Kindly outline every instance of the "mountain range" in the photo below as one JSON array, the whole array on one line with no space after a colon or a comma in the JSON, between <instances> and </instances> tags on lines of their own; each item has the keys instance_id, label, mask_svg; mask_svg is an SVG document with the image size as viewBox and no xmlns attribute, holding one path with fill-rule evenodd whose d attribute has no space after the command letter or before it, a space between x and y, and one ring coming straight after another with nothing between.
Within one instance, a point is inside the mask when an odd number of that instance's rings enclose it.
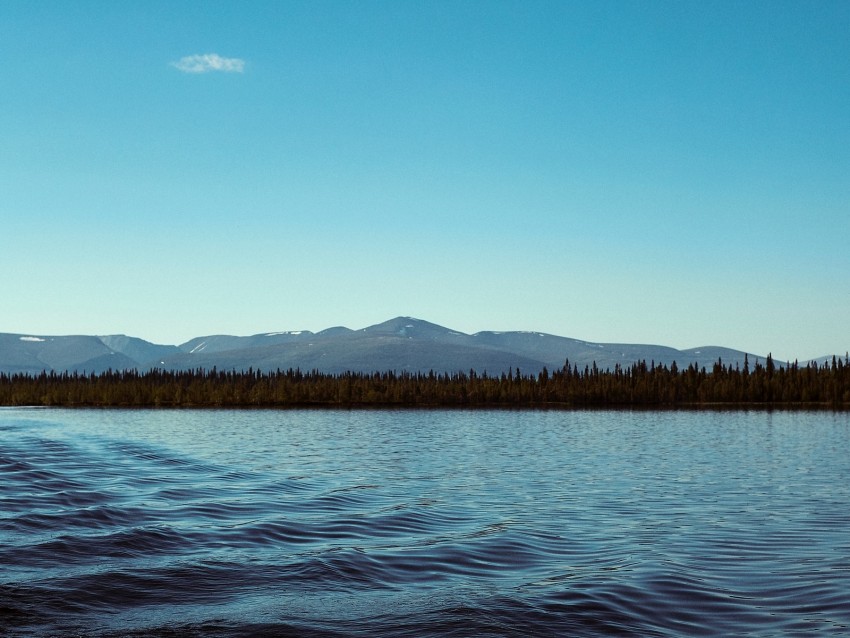
<instances>
[{"instance_id":1,"label":"mountain range","mask_svg":"<svg viewBox=\"0 0 850 638\"><path fill-rule=\"evenodd\" d=\"M316 370L328 373L389 371L454 372L474 370L478 373L499 374L518 368L523 373L537 373L545 367L551 370L562 368L566 360L582 369L595 363L600 369L628 366L637 361L685 367L692 363L709 369L719 359L728 364L743 366L746 353L751 364L766 357L722 347L710 346L681 350L659 345L596 343L537 332L481 332L466 334L409 316L397 318L358 330L337 326L319 332L303 331L281 331L247 336L213 335L194 338L180 345L159 345L138 338L121 335L99 336L52 336L0 333L0 372L37 374L43 371L99 373L108 370L136 369L144 371L154 368L173 370L204 369L269 371L293 369Z\"/></svg>"}]
</instances>

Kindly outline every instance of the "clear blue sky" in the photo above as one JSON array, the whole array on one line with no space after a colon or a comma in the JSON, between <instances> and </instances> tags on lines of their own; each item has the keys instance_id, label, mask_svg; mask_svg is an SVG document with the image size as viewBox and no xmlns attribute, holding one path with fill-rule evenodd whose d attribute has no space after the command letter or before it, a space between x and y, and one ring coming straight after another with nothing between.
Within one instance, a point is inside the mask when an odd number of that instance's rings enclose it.
<instances>
[{"instance_id":1,"label":"clear blue sky","mask_svg":"<svg viewBox=\"0 0 850 638\"><path fill-rule=\"evenodd\" d=\"M537 330L594 341L657 343L679 347L721 345L800 360L850 348L850 2L594 2L282 2L4 2L0 8L0 331L39 334L129 334L162 343L179 343L195 335L367 326L397 315L412 315L460 330Z\"/></svg>"}]
</instances>

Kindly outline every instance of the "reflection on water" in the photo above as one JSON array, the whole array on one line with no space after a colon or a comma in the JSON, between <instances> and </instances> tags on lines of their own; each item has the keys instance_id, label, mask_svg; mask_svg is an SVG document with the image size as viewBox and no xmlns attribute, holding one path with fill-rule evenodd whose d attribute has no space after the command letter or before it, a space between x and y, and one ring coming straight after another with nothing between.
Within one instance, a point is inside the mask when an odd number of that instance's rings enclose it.
<instances>
[{"instance_id":1,"label":"reflection on water","mask_svg":"<svg viewBox=\"0 0 850 638\"><path fill-rule=\"evenodd\" d=\"M362 636L477 635L592 635L847 634L850 630L850 416L838 413L693 412L375 411L85 411L0 409L0 625L13 635L301 635Z\"/></svg>"}]
</instances>

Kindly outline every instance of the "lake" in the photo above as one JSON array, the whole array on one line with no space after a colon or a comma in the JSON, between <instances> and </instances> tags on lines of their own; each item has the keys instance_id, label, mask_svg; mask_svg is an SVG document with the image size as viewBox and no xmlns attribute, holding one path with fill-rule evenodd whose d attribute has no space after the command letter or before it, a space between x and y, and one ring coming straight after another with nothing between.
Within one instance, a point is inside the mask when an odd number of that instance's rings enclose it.
<instances>
[{"instance_id":1,"label":"lake","mask_svg":"<svg viewBox=\"0 0 850 638\"><path fill-rule=\"evenodd\" d=\"M850 414L827 412L709 411L550 411L338 410L243 411L0 409L0 636L533 636L843 635L850 633Z\"/></svg>"}]
</instances>

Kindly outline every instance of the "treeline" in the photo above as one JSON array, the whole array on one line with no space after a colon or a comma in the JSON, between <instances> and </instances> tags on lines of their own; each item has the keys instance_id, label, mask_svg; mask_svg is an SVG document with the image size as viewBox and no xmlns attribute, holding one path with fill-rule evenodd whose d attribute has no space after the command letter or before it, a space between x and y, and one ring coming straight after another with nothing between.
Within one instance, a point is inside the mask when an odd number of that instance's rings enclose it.
<instances>
[{"instance_id":1,"label":"treeline","mask_svg":"<svg viewBox=\"0 0 850 638\"><path fill-rule=\"evenodd\" d=\"M553 406L572 407L595 406L682 406L758 404L784 406L825 406L850 409L850 361L834 357L831 363L777 366L769 356L765 362L733 368L718 361L712 369L636 363L629 367L600 370L595 364L581 369L567 361L563 369L526 376L517 369L494 377L474 372L449 374L392 372L331 374L293 370L271 372L202 370L184 371L151 370L143 373L134 370L110 371L99 374L60 373L22 374L0 374L0 406L211 407L384 406Z\"/></svg>"}]
</instances>

